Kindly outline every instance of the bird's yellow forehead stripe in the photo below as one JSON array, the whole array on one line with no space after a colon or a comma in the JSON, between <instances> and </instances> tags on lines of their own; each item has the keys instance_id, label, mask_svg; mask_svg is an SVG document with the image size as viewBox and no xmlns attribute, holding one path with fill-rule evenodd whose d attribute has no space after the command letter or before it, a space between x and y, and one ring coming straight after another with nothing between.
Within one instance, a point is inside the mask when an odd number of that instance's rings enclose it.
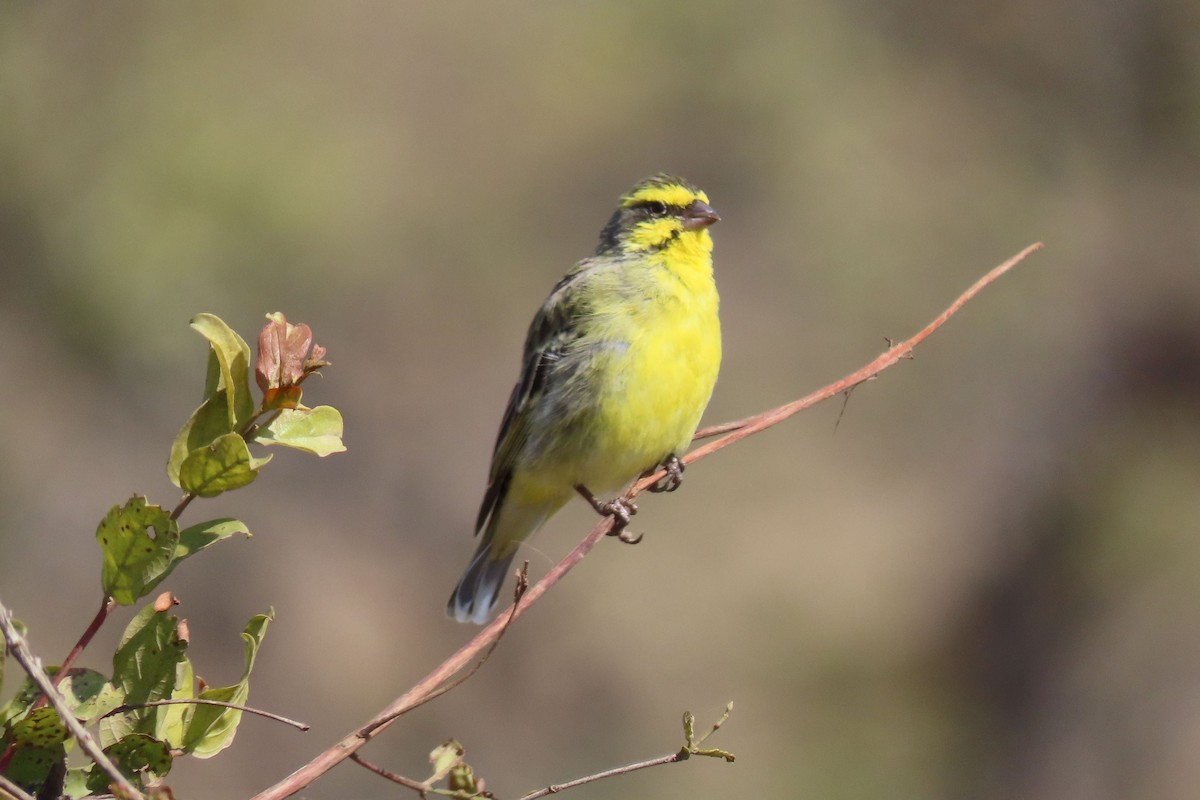
<instances>
[{"instance_id":1,"label":"bird's yellow forehead stripe","mask_svg":"<svg viewBox=\"0 0 1200 800\"><path fill-rule=\"evenodd\" d=\"M650 185L642 188L626 197L623 202L623 207L628 207L645 202L658 201L671 206L685 207L697 199L707 203L709 197L702 191L694 191L679 185Z\"/></svg>"}]
</instances>

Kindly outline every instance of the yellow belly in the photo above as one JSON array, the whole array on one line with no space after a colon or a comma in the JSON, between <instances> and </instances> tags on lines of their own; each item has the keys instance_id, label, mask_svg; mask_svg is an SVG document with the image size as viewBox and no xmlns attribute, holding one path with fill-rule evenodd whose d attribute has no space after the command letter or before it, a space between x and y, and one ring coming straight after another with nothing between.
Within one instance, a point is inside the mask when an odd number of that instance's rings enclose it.
<instances>
[{"instance_id":1,"label":"yellow belly","mask_svg":"<svg viewBox=\"0 0 1200 800\"><path fill-rule=\"evenodd\" d=\"M612 492L671 454L682 454L687 448L713 391L722 355L715 288L698 296L673 282L667 287L676 290L648 305L640 316L623 314L600 332L600 338L611 344L596 351L590 370L596 389L592 417L583 427L588 431L575 458L577 469L574 478L597 494Z\"/></svg>"}]
</instances>

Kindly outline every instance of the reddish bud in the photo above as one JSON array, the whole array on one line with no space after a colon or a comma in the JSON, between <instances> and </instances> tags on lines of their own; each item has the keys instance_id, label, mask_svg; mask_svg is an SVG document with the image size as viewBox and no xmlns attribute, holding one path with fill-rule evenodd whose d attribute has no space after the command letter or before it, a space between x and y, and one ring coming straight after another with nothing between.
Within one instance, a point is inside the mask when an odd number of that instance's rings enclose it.
<instances>
[{"instance_id":1,"label":"reddish bud","mask_svg":"<svg viewBox=\"0 0 1200 800\"><path fill-rule=\"evenodd\" d=\"M302 324L289 324L281 312L266 315L269 321L260 333L258 340L258 359L256 365L256 381L265 394L271 394L271 390L286 389L297 383L305 373L312 336L309 326Z\"/></svg>"},{"instance_id":2,"label":"reddish bud","mask_svg":"<svg viewBox=\"0 0 1200 800\"><path fill-rule=\"evenodd\" d=\"M173 606L179 604L179 600L170 592L162 592L155 600L153 605L156 612L162 613L168 610Z\"/></svg>"}]
</instances>

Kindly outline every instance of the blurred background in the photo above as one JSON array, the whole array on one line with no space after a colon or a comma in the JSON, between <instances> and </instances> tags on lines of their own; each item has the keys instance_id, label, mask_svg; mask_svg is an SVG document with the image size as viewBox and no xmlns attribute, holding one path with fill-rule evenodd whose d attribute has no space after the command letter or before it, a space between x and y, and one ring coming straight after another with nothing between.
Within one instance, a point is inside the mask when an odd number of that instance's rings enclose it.
<instances>
[{"instance_id":1,"label":"blurred background","mask_svg":"<svg viewBox=\"0 0 1200 800\"><path fill-rule=\"evenodd\" d=\"M883 378L693 467L681 492L643 501L636 549L605 541L513 630L478 676L397 724L363 753L395 771L422 778L429 749L452 735L501 798L679 748L683 709L707 725L734 699L734 716L712 743L738 754L736 765L697 760L576 789L575 797L1193 798L1200 778L1200 27L1195 0L914 1L451 3L7 3L0 10L0 597L30 626L33 648L52 663L73 645L100 602L94 528L107 509L137 491L168 507L179 498L163 471L171 440L201 396L206 345L186 324L201 310L220 315L251 341L270 310L310 324L334 365L305 398L343 411L349 452L322 460L284 450L249 489L191 505L182 522L237 515L255 532L191 560L163 586L181 597L198 674L217 686L238 679L245 620L276 608L252 681L251 703L313 724L307 735L252 717L217 761L179 763L170 778L178 798L244 798L281 778L387 704L475 632L443 617L443 604L474 546L470 531L530 316L569 264L589 253L618 196L641 177L665 169L705 187L724 220L714 229L726 356L707 422L736 418L790 400L849 372L920 327L982 273L1034 240L1047 245ZM537 576L573 546L594 521L580 502L554 519L525 551ZM305 798L392 798L406 793L348 762L303 793ZM81 661L102 671L133 610L119 611Z\"/></svg>"}]
</instances>

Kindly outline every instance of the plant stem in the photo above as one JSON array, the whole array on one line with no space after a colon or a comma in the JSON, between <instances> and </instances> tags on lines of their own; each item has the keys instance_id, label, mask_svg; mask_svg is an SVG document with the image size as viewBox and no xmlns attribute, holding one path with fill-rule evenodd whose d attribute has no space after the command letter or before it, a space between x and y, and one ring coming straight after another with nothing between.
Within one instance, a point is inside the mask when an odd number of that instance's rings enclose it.
<instances>
[{"instance_id":1,"label":"plant stem","mask_svg":"<svg viewBox=\"0 0 1200 800\"><path fill-rule=\"evenodd\" d=\"M54 686L38 658L31 653L24 639L11 623L11 612L0 603L0 630L7 645L13 656L39 688L57 713L61 721L71 731L79 745L106 774L129 800L144 800L144 796L120 771L103 752L93 738L78 720Z\"/></svg>"}]
</instances>

